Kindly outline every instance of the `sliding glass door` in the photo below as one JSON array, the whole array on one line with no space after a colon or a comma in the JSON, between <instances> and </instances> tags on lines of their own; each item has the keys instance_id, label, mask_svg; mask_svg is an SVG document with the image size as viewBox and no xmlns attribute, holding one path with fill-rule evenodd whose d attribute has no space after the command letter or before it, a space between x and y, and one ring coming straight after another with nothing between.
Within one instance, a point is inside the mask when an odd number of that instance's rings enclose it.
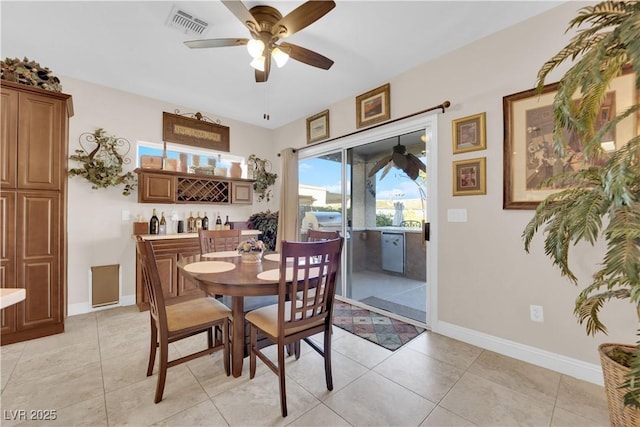
<instances>
[{"instance_id":1,"label":"sliding glass door","mask_svg":"<svg viewBox=\"0 0 640 427\"><path fill-rule=\"evenodd\" d=\"M337 294L351 303L403 319L429 325L428 302L433 294L427 285L428 267L430 259L425 234L430 213L436 210L427 202L428 188L434 188L427 178L428 174L429 153L426 142L431 135L433 120L429 118L402 126L390 127L384 131L351 139L331 147L311 147L300 151L299 172L299 200L301 237L304 241L308 229L337 230L346 238L340 283Z\"/></svg>"}]
</instances>

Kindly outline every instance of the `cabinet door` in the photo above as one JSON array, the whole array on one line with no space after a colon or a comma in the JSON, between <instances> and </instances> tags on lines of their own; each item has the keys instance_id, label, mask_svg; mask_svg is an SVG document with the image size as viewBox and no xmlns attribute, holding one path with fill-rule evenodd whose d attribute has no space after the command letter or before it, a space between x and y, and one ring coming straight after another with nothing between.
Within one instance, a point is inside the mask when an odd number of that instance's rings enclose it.
<instances>
[{"instance_id":1,"label":"cabinet door","mask_svg":"<svg viewBox=\"0 0 640 427\"><path fill-rule=\"evenodd\" d=\"M63 290L61 257L63 251L60 228L61 202L59 192L17 192L17 287L26 288L26 303L17 305L17 329L22 330L63 322Z\"/></svg>"},{"instance_id":2,"label":"cabinet door","mask_svg":"<svg viewBox=\"0 0 640 427\"><path fill-rule=\"evenodd\" d=\"M18 133L18 92L14 90L2 87L1 98L0 113L1 117L0 140L0 185L4 188L16 188L17 143Z\"/></svg>"},{"instance_id":3,"label":"cabinet door","mask_svg":"<svg viewBox=\"0 0 640 427\"><path fill-rule=\"evenodd\" d=\"M2 191L0 199L0 287L7 288L12 288L16 287L16 282L15 269L16 265L15 252L15 225L16 193ZM14 305L0 311L0 329L1 333L14 332L16 329L16 316L15 312L16 308Z\"/></svg>"},{"instance_id":4,"label":"cabinet door","mask_svg":"<svg viewBox=\"0 0 640 427\"><path fill-rule=\"evenodd\" d=\"M232 182L232 204L252 204L252 196L253 192L252 183L242 182Z\"/></svg>"},{"instance_id":5,"label":"cabinet door","mask_svg":"<svg viewBox=\"0 0 640 427\"><path fill-rule=\"evenodd\" d=\"M64 103L60 100L33 93L20 93L19 98L18 137L20 141L18 148L18 187L22 189L34 189L61 190L65 181L61 175L67 162L67 141L63 141L67 131L64 127L65 119L65 110Z\"/></svg>"},{"instance_id":6,"label":"cabinet door","mask_svg":"<svg viewBox=\"0 0 640 427\"><path fill-rule=\"evenodd\" d=\"M147 173L141 173L139 176L139 202L170 203L175 203L175 178L172 176L164 176L159 174Z\"/></svg>"}]
</instances>

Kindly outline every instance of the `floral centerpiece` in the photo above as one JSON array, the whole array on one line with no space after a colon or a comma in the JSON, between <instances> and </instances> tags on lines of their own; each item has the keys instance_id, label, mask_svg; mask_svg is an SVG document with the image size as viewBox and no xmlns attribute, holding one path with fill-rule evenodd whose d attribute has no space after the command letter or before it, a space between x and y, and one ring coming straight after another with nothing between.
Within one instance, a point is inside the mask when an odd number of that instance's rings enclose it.
<instances>
[{"instance_id":1,"label":"floral centerpiece","mask_svg":"<svg viewBox=\"0 0 640 427\"><path fill-rule=\"evenodd\" d=\"M265 247L264 242L253 238L249 240L241 242L237 248L238 253L242 255L242 262L249 263L256 263L261 261L262 257Z\"/></svg>"}]
</instances>

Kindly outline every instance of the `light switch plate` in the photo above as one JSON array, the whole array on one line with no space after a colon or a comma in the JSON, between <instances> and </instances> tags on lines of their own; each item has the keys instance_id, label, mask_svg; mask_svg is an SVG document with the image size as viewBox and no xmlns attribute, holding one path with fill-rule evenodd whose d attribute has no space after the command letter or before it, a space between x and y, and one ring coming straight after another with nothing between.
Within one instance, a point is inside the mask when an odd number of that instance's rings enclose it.
<instances>
[{"instance_id":1,"label":"light switch plate","mask_svg":"<svg viewBox=\"0 0 640 427\"><path fill-rule=\"evenodd\" d=\"M467 222L467 210L463 208L461 209L448 209L447 214L448 223L449 222Z\"/></svg>"},{"instance_id":2,"label":"light switch plate","mask_svg":"<svg viewBox=\"0 0 640 427\"><path fill-rule=\"evenodd\" d=\"M122 213L122 218L121 216L122 221L129 221L130 219L130 211L126 210L123 210Z\"/></svg>"}]
</instances>

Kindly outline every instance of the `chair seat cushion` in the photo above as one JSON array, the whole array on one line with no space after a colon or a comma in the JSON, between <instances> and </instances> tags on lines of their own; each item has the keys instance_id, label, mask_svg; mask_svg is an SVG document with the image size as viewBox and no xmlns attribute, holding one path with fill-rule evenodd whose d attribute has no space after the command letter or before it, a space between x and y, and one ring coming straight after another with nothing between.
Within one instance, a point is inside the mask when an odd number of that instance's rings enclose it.
<instances>
[{"instance_id":1,"label":"chair seat cushion","mask_svg":"<svg viewBox=\"0 0 640 427\"><path fill-rule=\"evenodd\" d=\"M194 326L210 323L214 323L226 317L231 317L231 310L225 305L216 299L215 298L199 298L182 302L177 304L166 306L168 330L171 332L190 328Z\"/></svg>"},{"instance_id":2,"label":"chair seat cushion","mask_svg":"<svg viewBox=\"0 0 640 427\"><path fill-rule=\"evenodd\" d=\"M278 304L274 304L254 310L246 314L245 319L272 337L278 337ZM324 317L319 317L316 322L296 328L287 329L286 332L287 335L293 334L306 329L323 324L324 320ZM291 302L289 301L285 303L285 321L290 321ZM296 301L297 305L301 305L301 301Z\"/></svg>"}]
</instances>

